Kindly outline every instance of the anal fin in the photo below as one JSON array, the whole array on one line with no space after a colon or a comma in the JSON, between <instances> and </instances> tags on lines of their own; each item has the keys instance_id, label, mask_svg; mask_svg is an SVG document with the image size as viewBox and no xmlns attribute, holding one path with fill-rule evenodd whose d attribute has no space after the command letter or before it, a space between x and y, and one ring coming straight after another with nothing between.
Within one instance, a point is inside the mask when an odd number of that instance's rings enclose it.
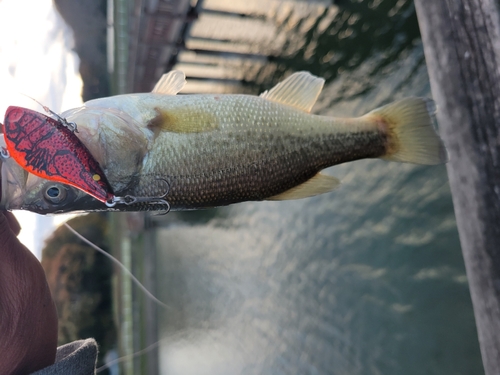
<instances>
[{"instance_id":1,"label":"anal fin","mask_svg":"<svg viewBox=\"0 0 500 375\"><path fill-rule=\"evenodd\" d=\"M289 200L306 198L333 191L340 185L340 180L332 176L322 174L318 173L313 177L305 182L282 193L268 198L265 200Z\"/></svg>"}]
</instances>

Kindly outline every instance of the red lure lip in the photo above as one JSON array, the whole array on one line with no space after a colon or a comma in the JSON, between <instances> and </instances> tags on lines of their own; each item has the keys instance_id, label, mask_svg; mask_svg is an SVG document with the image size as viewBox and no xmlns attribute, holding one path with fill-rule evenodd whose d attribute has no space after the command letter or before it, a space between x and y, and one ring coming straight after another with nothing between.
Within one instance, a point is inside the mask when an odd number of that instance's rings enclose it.
<instances>
[{"instance_id":1,"label":"red lure lip","mask_svg":"<svg viewBox=\"0 0 500 375\"><path fill-rule=\"evenodd\" d=\"M5 114L4 123L2 127L5 141L9 155L23 168L28 172L48 180L55 181L70 185L87 193L102 202L111 201L114 197L113 191L100 166L85 146L79 139L61 120L57 120L35 111L25 108L14 106L9 106Z\"/></svg>"}]
</instances>

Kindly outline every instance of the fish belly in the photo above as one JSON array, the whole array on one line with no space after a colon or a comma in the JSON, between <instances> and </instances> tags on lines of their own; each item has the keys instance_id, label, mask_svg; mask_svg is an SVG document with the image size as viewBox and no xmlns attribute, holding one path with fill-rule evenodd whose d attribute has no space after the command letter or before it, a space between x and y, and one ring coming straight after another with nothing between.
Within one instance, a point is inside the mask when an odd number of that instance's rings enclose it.
<instances>
[{"instance_id":1,"label":"fish belly","mask_svg":"<svg viewBox=\"0 0 500 375\"><path fill-rule=\"evenodd\" d=\"M173 210L215 207L248 200L264 200L279 194L305 182L326 167L357 159L383 156L387 139L371 124L351 119L342 120L308 114L294 108L260 98L241 95L201 96L179 97L164 107L156 106L157 112L162 112L163 125L156 120L150 122L162 128L155 140L153 148L146 156L133 193L137 196L161 196L168 192L167 198Z\"/></svg>"}]
</instances>

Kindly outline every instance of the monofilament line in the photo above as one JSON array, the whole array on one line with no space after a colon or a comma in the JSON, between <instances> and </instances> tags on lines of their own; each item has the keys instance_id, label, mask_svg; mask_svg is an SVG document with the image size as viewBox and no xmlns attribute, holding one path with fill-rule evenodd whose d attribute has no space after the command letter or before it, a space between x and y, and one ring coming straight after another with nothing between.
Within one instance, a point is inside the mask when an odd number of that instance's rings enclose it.
<instances>
[{"instance_id":1,"label":"monofilament line","mask_svg":"<svg viewBox=\"0 0 500 375\"><path fill-rule=\"evenodd\" d=\"M114 263L122 269L124 273L130 276L132 280L147 296L158 304L167 309L171 309L172 308L159 300L143 286L137 278L119 261L111 255L87 239L79 233L68 224L65 221L64 225L74 234L80 239L99 252L108 258Z\"/></svg>"},{"instance_id":2,"label":"monofilament line","mask_svg":"<svg viewBox=\"0 0 500 375\"><path fill-rule=\"evenodd\" d=\"M99 373L110 367L114 365L125 361L129 359L134 358L141 355L146 353L154 349L160 345L161 341L161 340L156 342L141 350L126 356L121 357L113 360L100 367L96 369L96 373Z\"/></svg>"}]
</instances>

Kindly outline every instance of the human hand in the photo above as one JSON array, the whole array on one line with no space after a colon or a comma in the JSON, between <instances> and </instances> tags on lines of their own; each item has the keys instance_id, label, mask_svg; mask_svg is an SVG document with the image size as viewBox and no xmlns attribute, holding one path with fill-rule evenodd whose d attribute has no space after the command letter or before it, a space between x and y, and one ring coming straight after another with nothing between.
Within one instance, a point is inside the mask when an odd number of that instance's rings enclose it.
<instances>
[{"instance_id":1,"label":"human hand","mask_svg":"<svg viewBox=\"0 0 500 375\"><path fill-rule=\"evenodd\" d=\"M0 374L28 374L54 364L57 346L57 314L44 272L39 261L16 237L20 230L19 224L11 212L0 212Z\"/></svg>"}]
</instances>

